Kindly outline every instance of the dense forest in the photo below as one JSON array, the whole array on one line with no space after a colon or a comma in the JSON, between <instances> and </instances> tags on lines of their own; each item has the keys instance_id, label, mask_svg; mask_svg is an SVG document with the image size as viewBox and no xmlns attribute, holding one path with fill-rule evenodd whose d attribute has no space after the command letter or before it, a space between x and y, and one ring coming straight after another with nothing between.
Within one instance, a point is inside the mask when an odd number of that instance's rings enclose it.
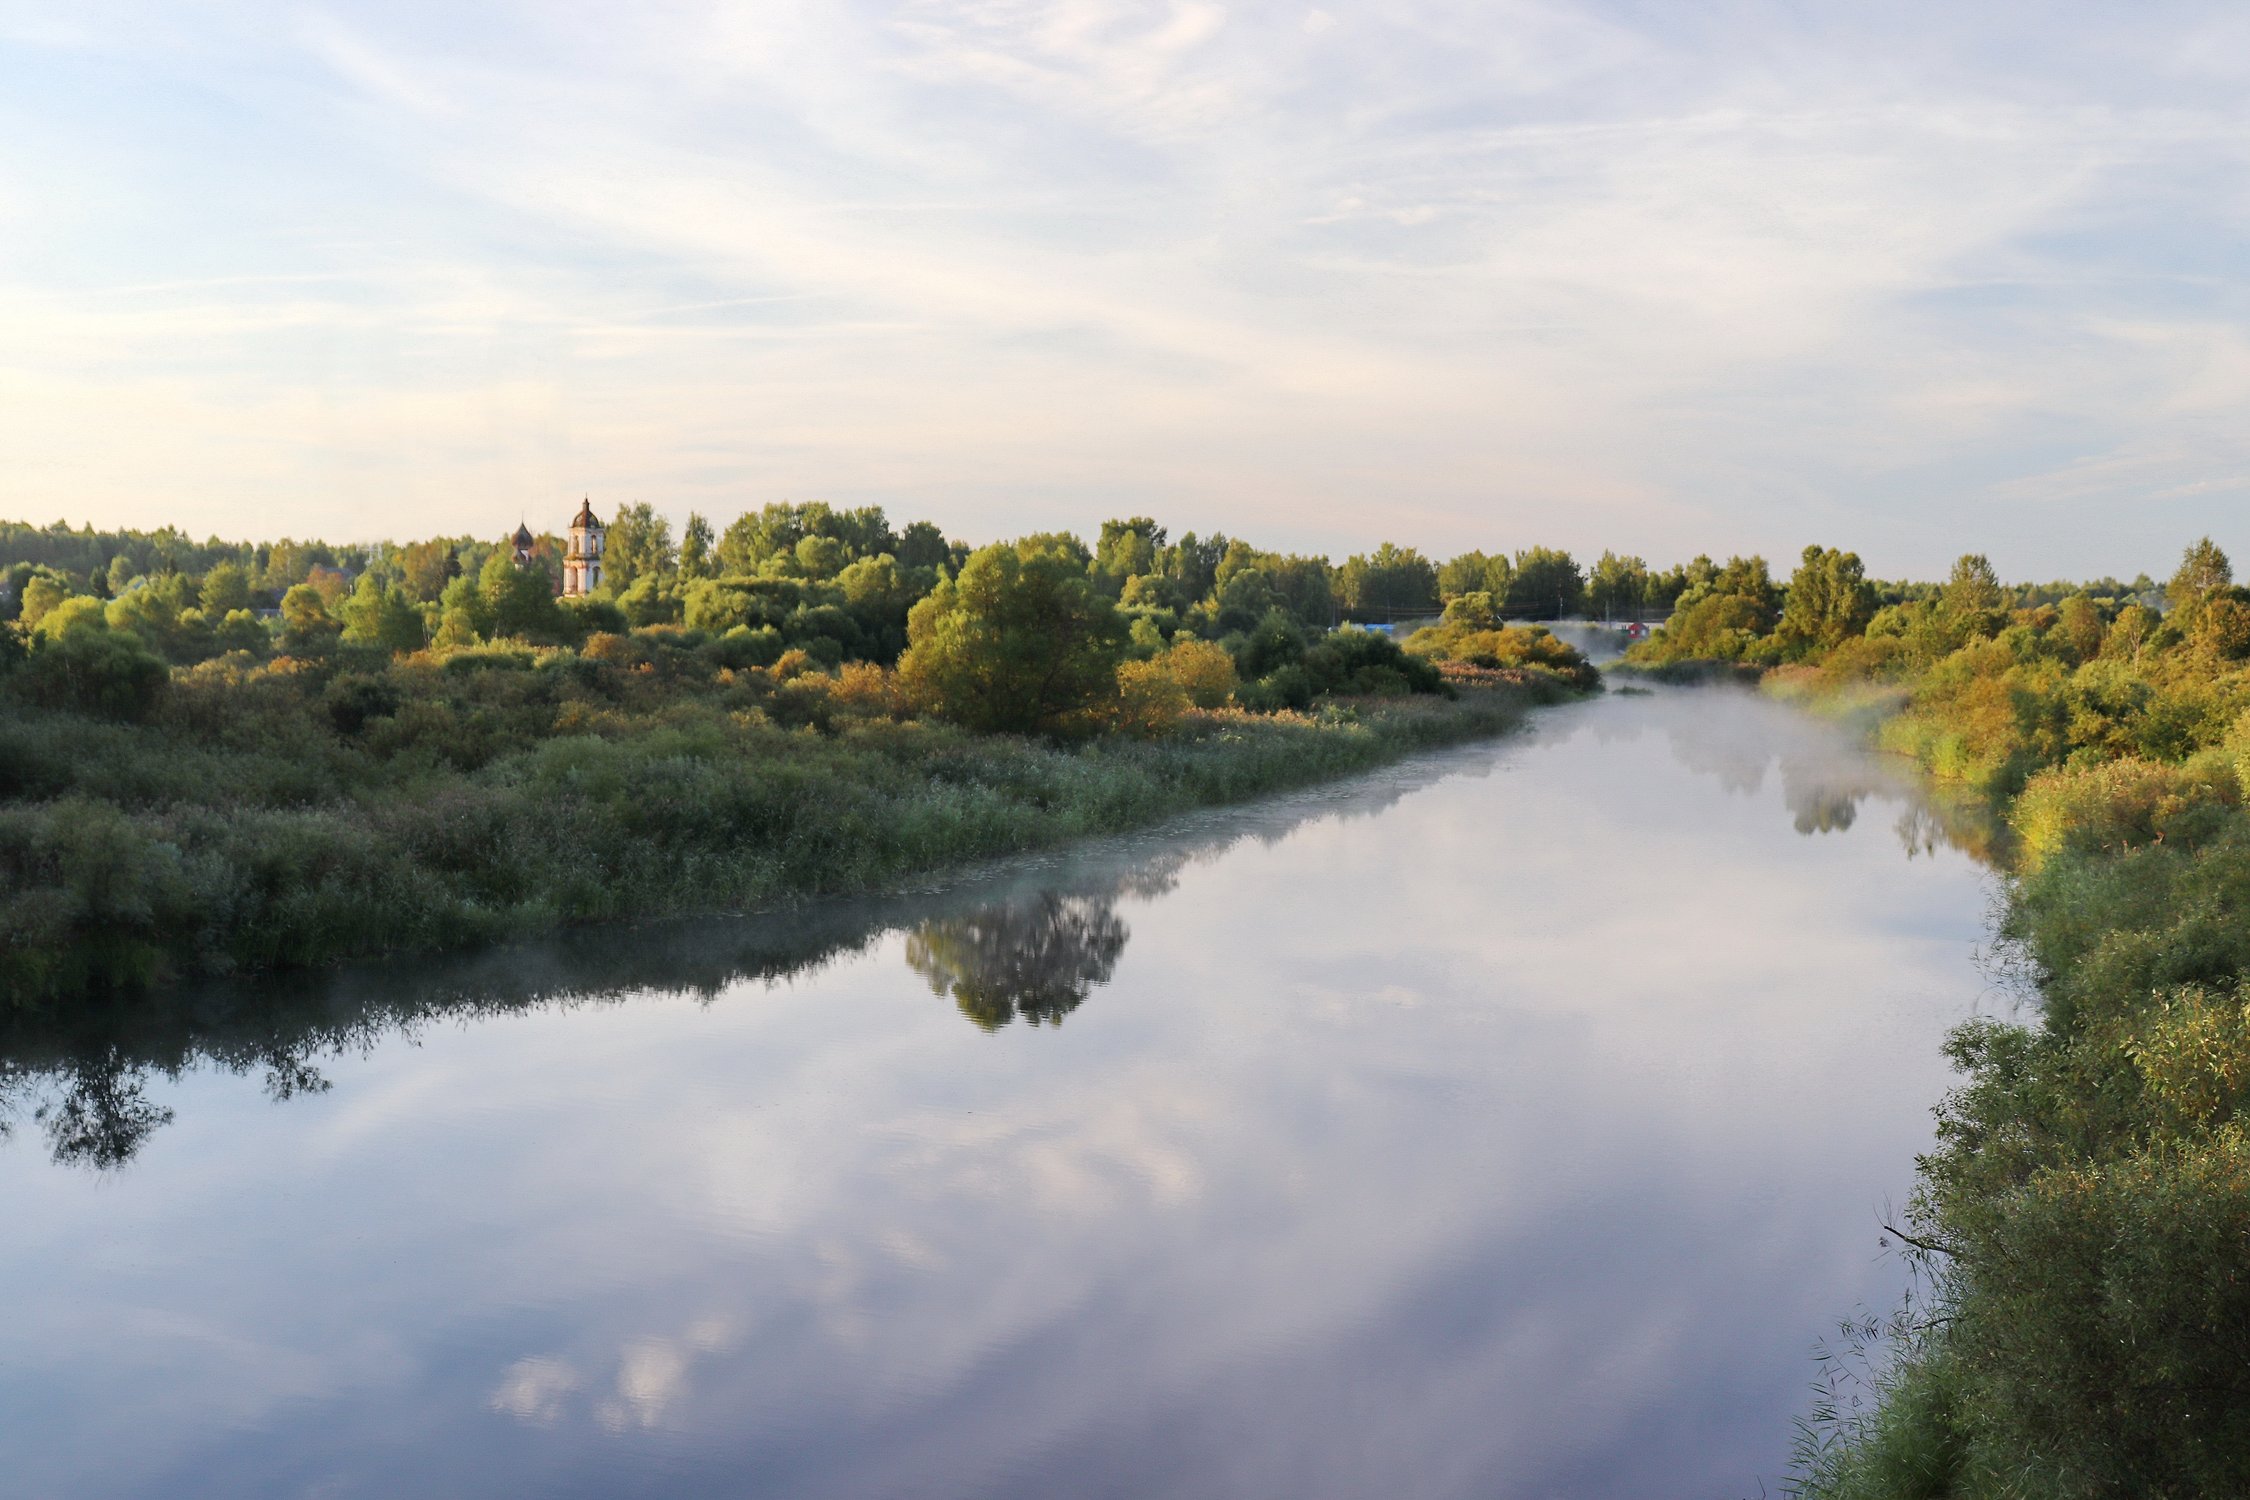
<instances>
[{"instance_id":1,"label":"dense forest","mask_svg":"<svg viewBox=\"0 0 2250 1500\"><path fill-rule=\"evenodd\" d=\"M17 1007L188 977L292 968L381 953L446 948L582 920L735 909L849 890L1334 774L1514 722L1524 706L1595 685L1580 654L1525 617L1578 606L1588 585L1567 555L1541 549L1444 565L1390 544L1337 566L1132 519L1105 523L1095 544L1051 533L971 550L924 521L895 529L880 508L771 505L718 531L692 516L679 537L645 505L612 518L604 585L586 598L559 597L560 547L438 538L400 546L194 543L180 536L0 525L0 989ZM1346 620L1431 619L1407 644ZM1445 580L1476 585L1438 619Z\"/></svg>"},{"instance_id":2,"label":"dense forest","mask_svg":"<svg viewBox=\"0 0 2250 1500\"><path fill-rule=\"evenodd\" d=\"M2002 952L2034 1008L2027 1023L1979 1020L1957 1030L1948 1047L1966 1082L1940 1109L1938 1139L1896 1240L1927 1274L1922 1296L1895 1320L1870 1405L1825 1398L1803 1444L1804 1493L1842 1498L2212 1496L2250 1493L2250 1005L2242 984L2250 968L2250 596L2208 539L2189 548L2169 583L2006 589L1983 556L1963 556L1944 583L1902 593L1871 585L1853 554L1811 547L1784 587L1756 560L1734 563L1684 593L1669 625L1632 654L1650 672L1692 676L1731 667L1822 710L1862 717L1885 743L2004 815Z\"/></svg>"}]
</instances>

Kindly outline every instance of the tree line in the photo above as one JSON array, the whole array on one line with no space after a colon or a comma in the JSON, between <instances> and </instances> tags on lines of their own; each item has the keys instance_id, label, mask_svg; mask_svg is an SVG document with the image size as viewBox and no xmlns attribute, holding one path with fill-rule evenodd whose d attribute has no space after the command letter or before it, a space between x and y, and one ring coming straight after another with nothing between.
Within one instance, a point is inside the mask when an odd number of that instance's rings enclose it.
<instances>
[{"instance_id":1,"label":"tree line","mask_svg":"<svg viewBox=\"0 0 2250 1500\"><path fill-rule=\"evenodd\" d=\"M1669 624L1630 656L1656 673L1755 672L1772 692L1880 712L1879 739L1997 815L1989 854L2008 874L1999 909L2000 950L2034 1004L2028 1017L1983 1016L1956 1029L1946 1047L1963 1080L1939 1108L1936 1140L1889 1238L1926 1272L1920 1295L1891 1322L1868 1405L1827 1400L1805 1430L1794 1492L1823 1500L2250 1494L2250 1277L2250 867L2250 600L2223 550L2206 537L2187 548L2170 580L2007 585L1981 553L1962 555L1944 579L1903 587L1872 583L1852 553L1809 547L1783 585L1756 559L1735 559L1684 593Z\"/></svg>"},{"instance_id":2,"label":"tree line","mask_svg":"<svg viewBox=\"0 0 2250 1500\"><path fill-rule=\"evenodd\" d=\"M142 553L87 543L9 562L0 637L0 1004L39 1005L191 975L254 972L468 944L566 922L736 908L883 886L901 878L1370 766L1423 746L1491 732L1588 682L1568 648L1514 626L1473 662L1422 639L1408 651L1387 631L1337 627L1339 569L1220 536L1179 536L1142 517L1106 524L1093 544L1059 532L968 548L920 522L896 528L881 509L769 505L718 533L691 520L676 542L660 517L631 506L609 528L610 580L588 598L558 597L553 537L519 555L497 542L170 554L171 571L134 573Z\"/></svg>"},{"instance_id":3,"label":"tree line","mask_svg":"<svg viewBox=\"0 0 2250 1500\"><path fill-rule=\"evenodd\" d=\"M0 665L27 655L26 690L43 701L128 718L147 713L171 671L216 661L369 661L510 642L552 648L652 630L699 642L729 669L766 668L799 656L825 671L856 662L896 668L915 702L985 728L1036 731L1163 723L1186 707L1302 708L1323 694L1440 691L1438 661L1455 657L1442 631L1408 653L1382 635L1330 639L1339 622L1429 619L1464 595L1495 623L1575 612L1591 598L1643 601L1664 592L1635 561L1605 555L1590 583L1567 553L1537 546L1511 556L1467 553L1442 565L1390 542L1344 561L1271 551L1219 533L1173 535L1147 516L1105 521L1092 545L1058 532L973 550L925 520L895 527L881 506L839 508L817 503L768 505L718 530L697 514L678 532L648 504L625 505L607 527L604 585L583 599L560 598L562 541L540 535L522 562L507 543L438 538L397 545L191 543L176 531L109 533L8 524L0 537ZM1514 639L1473 654L1484 667L1543 669L1559 663Z\"/></svg>"}]
</instances>

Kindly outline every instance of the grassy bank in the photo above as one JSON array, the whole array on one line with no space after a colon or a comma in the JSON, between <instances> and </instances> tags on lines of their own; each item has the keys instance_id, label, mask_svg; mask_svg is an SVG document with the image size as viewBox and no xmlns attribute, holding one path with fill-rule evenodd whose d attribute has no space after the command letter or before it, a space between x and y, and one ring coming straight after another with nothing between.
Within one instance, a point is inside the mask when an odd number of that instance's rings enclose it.
<instances>
[{"instance_id":1,"label":"grassy bank","mask_svg":"<svg viewBox=\"0 0 2250 1500\"><path fill-rule=\"evenodd\" d=\"M38 1009L0 1007L0 1137L39 1135L57 1162L104 1171L127 1163L176 1116L159 1098L159 1080L204 1067L257 1077L275 1101L325 1090L325 1068L431 1026L543 1009L631 1003L655 992L690 993L709 1003L740 985L769 985L866 951L894 932L904 937L899 955L932 997L980 1029L1060 1024L1108 980L1132 932L1117 907L1172 889L1182 871L1245 839L1270 841L1303 822L1370 813L1408 794L1422 776L1414 772L1357 786L1344 795L1271 800L1081 847L1063 855L994 861L943 882L915 882L893 894L782 907L759 915L558 927L537 937L460 951L331 966L249 981L210 980L147 993L114 992Z\"/></svg>"},{"instance_id":2,"label":"grassy bank","mask_svg":"<svg viewBox=\"0 0 2250 1500\"><path fill-rule=\"evenodd\" d=\"M2250 1017L2241 984L2250 964L2250 824L2236 807L2232 770L2205 782L2126 765L2038 778L2012 803L2019 871L2008 892L2001 933L2039 999L2039 1024L1975 1021L1954 1033L1948 1050L1966 1081L1940 1108L1937 1147L1923 1161L1906 1231L1929 1274L1926 1299L1899 1331L1870 1413L1832 1424L1805 1469L1803 1493L1843 1500L1902 1500L1906 1497L2234 1496L2250 1487L2250 1136ZM2078 805L2060 846L2047 845L2058 795Z\"/></svg>"},{"instance_id":3,"label":"grassy bank","mask_svg":"<svg viewBox=\"0 0 2250 1500\"><path fill-rule=\"evenodd\" d=\"M1947 1043L1964 1083L1940 1106L1936 1147L1922 1161L1900 1241L1928 1275L1877 1361L1873 1401L1853 1411L1826 1406L1807 1432L1798 1492L1831 1500L2236 1496L2250 1492L2250 1037L2250 813L2250 596L2230 585L2225 559L2206 543L2191 551L2160 613L2138 599L2082 593L2014 608L1972 557L1944 588L1877 610L1863 594L1826 638L1755 611L1748 596L1698 607L1752 625L1706 636L1726 648L1726 666L1764 665L1767 689L1865 727L1944 786L1984 800L2008 829L1993 851L2009 877L1998 937L2032 1007L2026 1021L1975 1020ZM1686 635L1644 653L1679 660Z\"/></svg>"},{"instance_id":4,"label":"grassy bank","mask_svg":"<svg viewBox=\"0 0 2250 1500\"><path fill-rule=\"evenodd\" d=\"M304 967L389 953L448 949L575 922L763 907L818 895L872 890L973 861L1145 824L1172 814L1370 768L1423 748L1499 732L1560 689L1535 683L1430 698L1333 701L1303 712L1190 711L1153 738L1112 734L1076 743L973 733L909 715L882 669L730 668L638 638L605 651L490 649L405 657L372 672L283 661L246 670L218 662L178 674L148 723L122 723L23 704L0 720L0 992L16 1007L187 977Z\"/></svg>"}]
</instances>

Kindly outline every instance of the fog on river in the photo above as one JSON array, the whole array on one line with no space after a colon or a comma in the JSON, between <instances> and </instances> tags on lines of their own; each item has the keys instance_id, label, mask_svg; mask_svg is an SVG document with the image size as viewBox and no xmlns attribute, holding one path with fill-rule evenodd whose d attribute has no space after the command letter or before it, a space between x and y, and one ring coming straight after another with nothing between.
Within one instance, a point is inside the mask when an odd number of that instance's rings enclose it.
<instances>
[{"instance_id":1,"label":"fog on river","mask_svg":"<svg viewBox=\"0 0 2250 1500\"><path fill-rule=\"evenodd\" d=\"M1813 1374L1812 1347L1845 1314L1894 1302L1904 1269L1877 1245L1880 1210L1903 1197L1947 1077L1938 1043L1980 1004L1989 879L1897 775L1825 727L1744 693L1658 690L1545 712L1529 732L1353 782L1003 868L913 895L760 919L586 933L479 958L186 998L166 1014L7 1037L0 1171L0 1447L15 1496L610 1496L1731 1497L1773 1488Z\"/></svg>"}]
</instances>

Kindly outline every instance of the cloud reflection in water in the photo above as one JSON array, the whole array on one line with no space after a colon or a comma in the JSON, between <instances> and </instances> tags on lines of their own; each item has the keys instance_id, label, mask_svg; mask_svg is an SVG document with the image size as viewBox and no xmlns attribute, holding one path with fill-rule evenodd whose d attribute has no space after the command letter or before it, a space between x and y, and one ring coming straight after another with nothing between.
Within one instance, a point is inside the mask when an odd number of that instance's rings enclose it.
<instances>
[{"instance_id":1,"label":"cloud reflection in water","mask_svg":"<svg viewBox=\"0 0 2250 1500\"><path fill-rule=\"evenodd\" d=\"M27 1302L0 1337L0 1403L28 1494L279 1494L350 1483L385 1494L617 1493L660 1474L677 1494L1653 1495L1746 1492L1782 1453L1821 1329L1895 1278L1874 1256L1873 1207L1905 1183L1943 1077L1937 1037L1975 998L1982 875L1953 851L1908 862L1861 811L1872 800L1912 811L1912 790L1824 729L1751 699L1664 693L1553 713L1518 741L1445 755L1370 781L1000 869L938 891L751 920L577 933L507 953L195 996L168 1011L10 1034L16 1097L120 1122L115 1141L59 1170L23 1140L0 1154L0 1272ZM127 1435L98 1441L120 1403L144 1414Z\"/></svg>"}]
</instances>

